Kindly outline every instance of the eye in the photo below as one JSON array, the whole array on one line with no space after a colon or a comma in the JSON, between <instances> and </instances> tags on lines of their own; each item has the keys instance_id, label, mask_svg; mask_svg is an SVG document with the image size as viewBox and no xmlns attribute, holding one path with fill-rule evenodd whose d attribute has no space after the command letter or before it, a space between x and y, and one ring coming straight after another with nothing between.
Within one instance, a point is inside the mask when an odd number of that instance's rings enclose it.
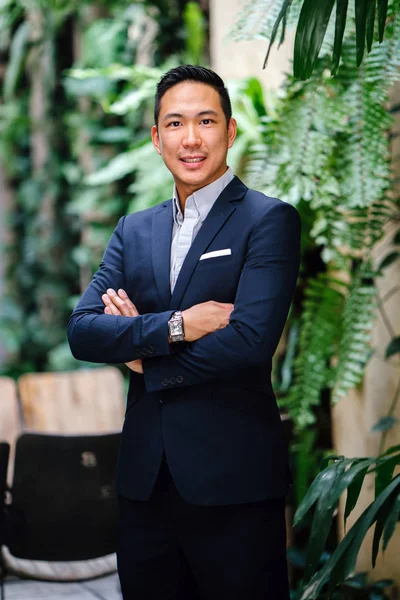
<instances>
[{"instance_id":1,"label":"eye","mask_svg":"<svg viewBox=\"0 0 400 600\"><path fill-rule=\"evenodd\" d=\"M212 119L208 118L204 119L201 122L206 125L208 125L214 122Z\"/></svg>"},{"instance_id":2,"label":"eye","mask_svg":"<svg viewBox=\"0 0 400 600\"><path fill-rule=\"evenodd\" d=\"M174 128L178 127L181 123L178 121L174 121L167 124L169 125L166 126Z\"/></svg>"}]
</instances>

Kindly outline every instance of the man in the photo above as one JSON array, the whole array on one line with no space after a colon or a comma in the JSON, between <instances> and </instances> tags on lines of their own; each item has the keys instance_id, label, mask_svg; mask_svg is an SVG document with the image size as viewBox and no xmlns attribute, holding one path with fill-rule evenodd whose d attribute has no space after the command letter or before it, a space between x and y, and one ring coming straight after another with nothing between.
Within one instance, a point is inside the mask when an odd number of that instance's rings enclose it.
<instances>
[{"instance_id":1,"label":"man","mask_svg":"<svg viewBox=\"0 0 400 600\"><path fill-rule=\"evenodd\" d=\"M117 225L98 270L70 319L69 340L74 357L95 362L126 363L132 370L117 473L120 514L118 567L124 599L161 600L201 598L205 600L288 600L284 508L290 478L281 423L271 383L271 361L284 326L298 275L300 223L297 211L288 204L247 188L226 165L227 153L237 135L228 93L220 77L208 69L187 65L172 69L161 78L156 91L153 143L175 180L173 198L145 211L123 217Z\"/></svg>"}]
</instances>

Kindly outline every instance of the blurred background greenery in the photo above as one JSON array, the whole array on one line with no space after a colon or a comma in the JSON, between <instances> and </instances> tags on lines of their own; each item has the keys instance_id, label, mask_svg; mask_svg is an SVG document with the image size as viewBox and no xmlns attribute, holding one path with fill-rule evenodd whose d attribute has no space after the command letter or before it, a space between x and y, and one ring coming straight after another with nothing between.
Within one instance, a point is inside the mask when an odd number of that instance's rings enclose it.
<instances>
[{"instance_id":1,"label":"blurred background greenery","mask_svg":"<svg viewBox=\"0 0 400 600\"><path fill-rule=\"evenodd\" d=\"M72 359L66 339L66 322L78 298L96 269L110 235L120 215L144 209L165 199L172 187L171 177L150 142L154 88L162 73L177 63L210 64L209 4L176 0L137 1L3 0L0 4L0 190L4 214L2 266L4 277L0 322L3 353L2 374L16 377L28 371L67 370L86 366ZM336 43L339 17L329 19L304 82L287 73L278 92L266 88L261 79L249 76L227 80L238 125L238 137L229 155L229 165L247 184L296 205L303 222L301 271L290 316L274 364L274 385L282 410L288 414L293 427L292 452L295 476L294 505L300 504L327 451L332 448L330 407L362 383L366 367L374 351L372 332L378 313L385 319L385 299L380 294L378 281L400 257L399 200L394 190L392 126L399 106L389 102L389 94L400 73L400 0L386 1L385 34L382 43L382 2L378 2L380 21L371 21L371 12L337 1L347 18L339 20L343 37L339 55ZM254 0L247 2L230 34L232 40L276 37L278 24L287 28L320 24L315 0ZM387 412L375 425L383 453L386 434L397 422L395 412L400 391L398 387ZM385 353L386 360L400 353L400 339L389 323L390 340ZM390 243L381 261L374 260L373 251L390 227ZM354 597L384 597L383 584L368 595ZM360 38L361 16L369 24ZM365 590L358 579L350 588Z\"/></svg>"}]
</instances>

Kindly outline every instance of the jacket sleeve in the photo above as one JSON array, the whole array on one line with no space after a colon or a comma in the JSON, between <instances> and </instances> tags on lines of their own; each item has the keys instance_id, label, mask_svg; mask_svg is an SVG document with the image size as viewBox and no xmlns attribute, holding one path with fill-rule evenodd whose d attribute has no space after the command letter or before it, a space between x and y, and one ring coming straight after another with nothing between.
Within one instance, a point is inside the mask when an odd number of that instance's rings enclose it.
<instances>
[{"instance_id":1,"label":"jacket sleeve","mask_svg":"<svg viewBox=\"0 0 400 600\"><path fill-rule=\"evenodd\" d=\"M98 363L122 363L146 356L156 357L169 354L171 350L168 340L168 320L174 311L142 315L135 317L117 316L104 314L104 307L101 297L109 287L114 289L125 288L122 233L125 217L122 216L109 242L99 268L77 305L69 320L68 327L68 338L73 356L78 359Z\"/></svg>"},{"instance_id":2,"label":"jacket sleeve","mask_svg":"<svg viewBox=\"0 0 400 600\"><path fill-rule=\"evenodd\" d=\"M300 242L301 224L297 210L290 204L280 201L272 205L254 227L249 239L247 252L234 303L234 309L228 326L189 344L177 354L143 361L145 386L148 392L194 385L217 380L230 378L241 370L264 363L273 356L282 333L293 295L297 279L300 259Z\"/></svg>"}]
</instances>

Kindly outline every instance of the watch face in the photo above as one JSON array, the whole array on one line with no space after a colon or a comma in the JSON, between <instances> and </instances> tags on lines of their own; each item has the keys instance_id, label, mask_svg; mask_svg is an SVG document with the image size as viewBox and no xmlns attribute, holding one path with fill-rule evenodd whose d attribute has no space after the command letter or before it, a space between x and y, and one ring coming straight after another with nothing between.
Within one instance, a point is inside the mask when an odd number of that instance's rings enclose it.
<instances>
[{"instance_id":1,"label":"watch face","mask_svg":"<svg viewBox=\"0 0 400 600\"><path fill-rule=\"evenodd\" d=\"M175 322L172 321L170 325L171 335L173 336L180 335L183 333L181 324L179 321Z\"/></svg>"}]
</instances>

